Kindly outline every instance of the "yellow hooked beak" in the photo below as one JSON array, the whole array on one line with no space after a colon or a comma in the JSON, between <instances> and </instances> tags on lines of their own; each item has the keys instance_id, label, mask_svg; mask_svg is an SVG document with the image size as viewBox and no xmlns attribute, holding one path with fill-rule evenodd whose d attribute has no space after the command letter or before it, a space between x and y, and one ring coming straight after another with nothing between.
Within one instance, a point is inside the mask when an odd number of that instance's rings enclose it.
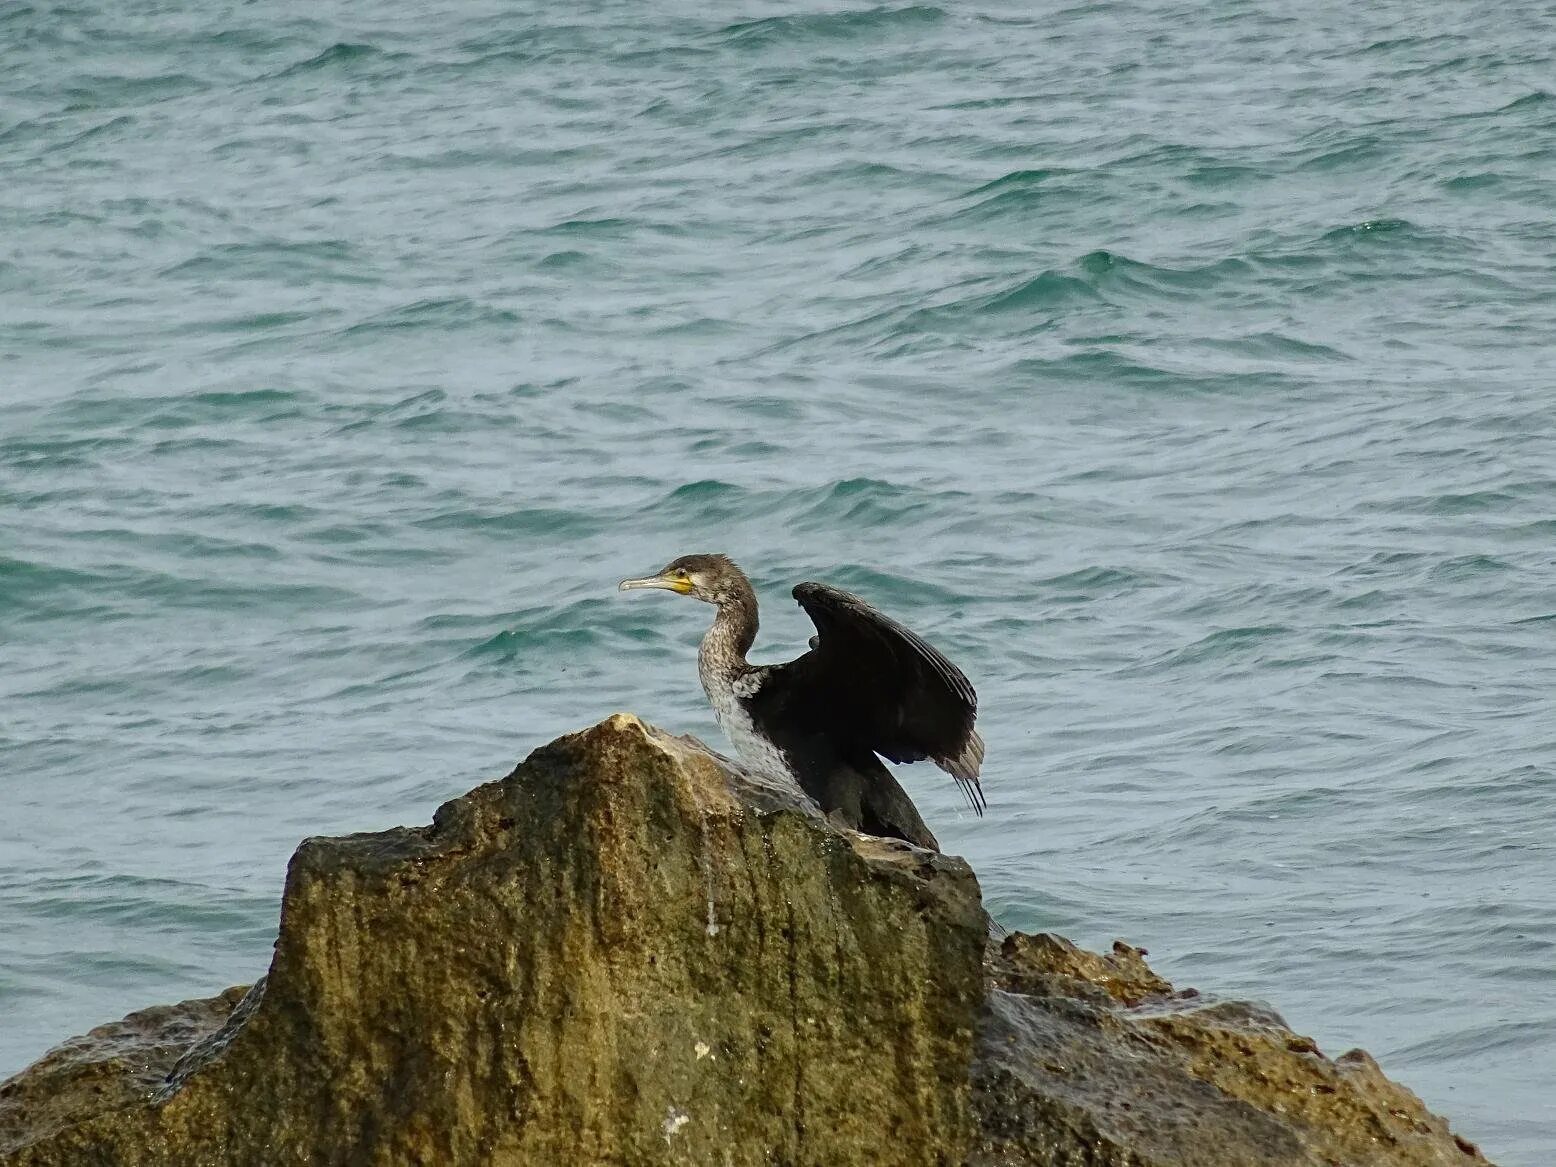
<instances>
[{"instance_id":1,"label":"yellow hooked beak","mask_svg":"<svg viewBox=\"0 0 1556 1167\"><path fill-rule=\"evenodd\" d=\"M694 588L690 576L682 575L660 575L648 577L622 580L619 585L619 590L648 589L668 590L681 595L689 595Z\"/></svg>"}]
</instances>

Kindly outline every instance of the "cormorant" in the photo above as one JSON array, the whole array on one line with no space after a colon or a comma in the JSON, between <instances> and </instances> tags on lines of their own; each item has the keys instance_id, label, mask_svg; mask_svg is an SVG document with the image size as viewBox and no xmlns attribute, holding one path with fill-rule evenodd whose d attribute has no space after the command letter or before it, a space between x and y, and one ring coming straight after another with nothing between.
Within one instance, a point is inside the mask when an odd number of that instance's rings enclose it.
<instances>
[{"instance_id":1,"label":"cormorant","mask_svg":"<svg viewBox=\"0 0 1556 1167\"><path fill-rule=\"evenodd\" d=\"M790 779L825 811L853 828L939 850L935 839L880 756L901 763L929 758L956 780L974 811L981 815L985 806L978 775L985 748L975 729L976 693L962 672L924 640L850 593L816 582L799 583L792 593L819 630L805 655L784 664L752 665L745 659L758 631L757 599L748 578L724 555L700 554L677 558L655 575L621 581L619 589L659 588L714 604L718 611L699 648L699 676L720 725L745 764L766 775Z\"/></svg>"}]
</instances>

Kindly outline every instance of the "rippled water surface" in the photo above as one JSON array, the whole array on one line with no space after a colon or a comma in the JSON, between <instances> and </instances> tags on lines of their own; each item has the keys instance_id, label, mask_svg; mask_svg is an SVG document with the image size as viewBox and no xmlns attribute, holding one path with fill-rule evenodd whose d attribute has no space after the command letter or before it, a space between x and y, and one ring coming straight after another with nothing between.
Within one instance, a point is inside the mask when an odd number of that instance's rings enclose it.
<instances>
[{"instance_id":1,"label":"rippled water surface","mask_svg":"<svg viewBox=\"0 0 1556 1167\"><path fill-rule=\"evenodd\" d=\"M266 967L285 861L301 836L411 823L553 736L622 708L714 739L692 660L707 609L665 596L617 596L613 582L691 550L727 550L751 569L766 602L765 660L794 654L809 633L786 588L819 577L861 592L947 648L980 686L991 816L973 820L938 771L902 773L944 844L970 857L1001 920L1099 945L1128 936L1178 981L1268 999L1331 1054L1360 1043L1503 1164L1545 1165L1556 1142L1556 653L1556 69L1550 4L828 5L377 3L0 4L0 1073L131 1007L217 991Z\"/></svg>"}]
</instances>

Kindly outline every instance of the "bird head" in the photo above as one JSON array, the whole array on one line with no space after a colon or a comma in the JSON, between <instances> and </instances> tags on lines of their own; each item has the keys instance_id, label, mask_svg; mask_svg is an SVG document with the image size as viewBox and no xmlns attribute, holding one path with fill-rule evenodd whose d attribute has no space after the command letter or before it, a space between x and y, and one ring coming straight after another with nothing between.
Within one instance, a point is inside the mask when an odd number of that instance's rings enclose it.
<instances>
[{"instance_id":1,"label":"bird head","mask_svg":"<svg viewBox=\"0 0 1556 1167\"><path fill-rule=\"evenodd\" d=\"M749 588L739 568L725 556L717 554L695 554L677 558L654 575L620 581L619 590L646 589L667 590L717 605L728 603Z\"/></svg>"}]
</instances>

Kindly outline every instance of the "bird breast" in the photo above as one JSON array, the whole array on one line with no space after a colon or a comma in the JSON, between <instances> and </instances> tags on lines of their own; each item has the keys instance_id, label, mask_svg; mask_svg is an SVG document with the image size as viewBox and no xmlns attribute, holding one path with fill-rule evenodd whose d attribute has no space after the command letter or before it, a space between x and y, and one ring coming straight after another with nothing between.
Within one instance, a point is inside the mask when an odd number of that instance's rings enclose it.
<instances>
[{"instance_id":1,"label":"bird breast","mask_svg":"<svg viewBox=\"0 0 1556 1167\"><path fill-rule=\"evenodd\" d=\"M744 671L733 676L705 672L701 679L720 727L741 761L753 770L768 776L796 781L789 761L780 749L759 731L752 718L746 702L758 692L765 677L765 670L757 668Z\"/></svg>"}]
</instances>

